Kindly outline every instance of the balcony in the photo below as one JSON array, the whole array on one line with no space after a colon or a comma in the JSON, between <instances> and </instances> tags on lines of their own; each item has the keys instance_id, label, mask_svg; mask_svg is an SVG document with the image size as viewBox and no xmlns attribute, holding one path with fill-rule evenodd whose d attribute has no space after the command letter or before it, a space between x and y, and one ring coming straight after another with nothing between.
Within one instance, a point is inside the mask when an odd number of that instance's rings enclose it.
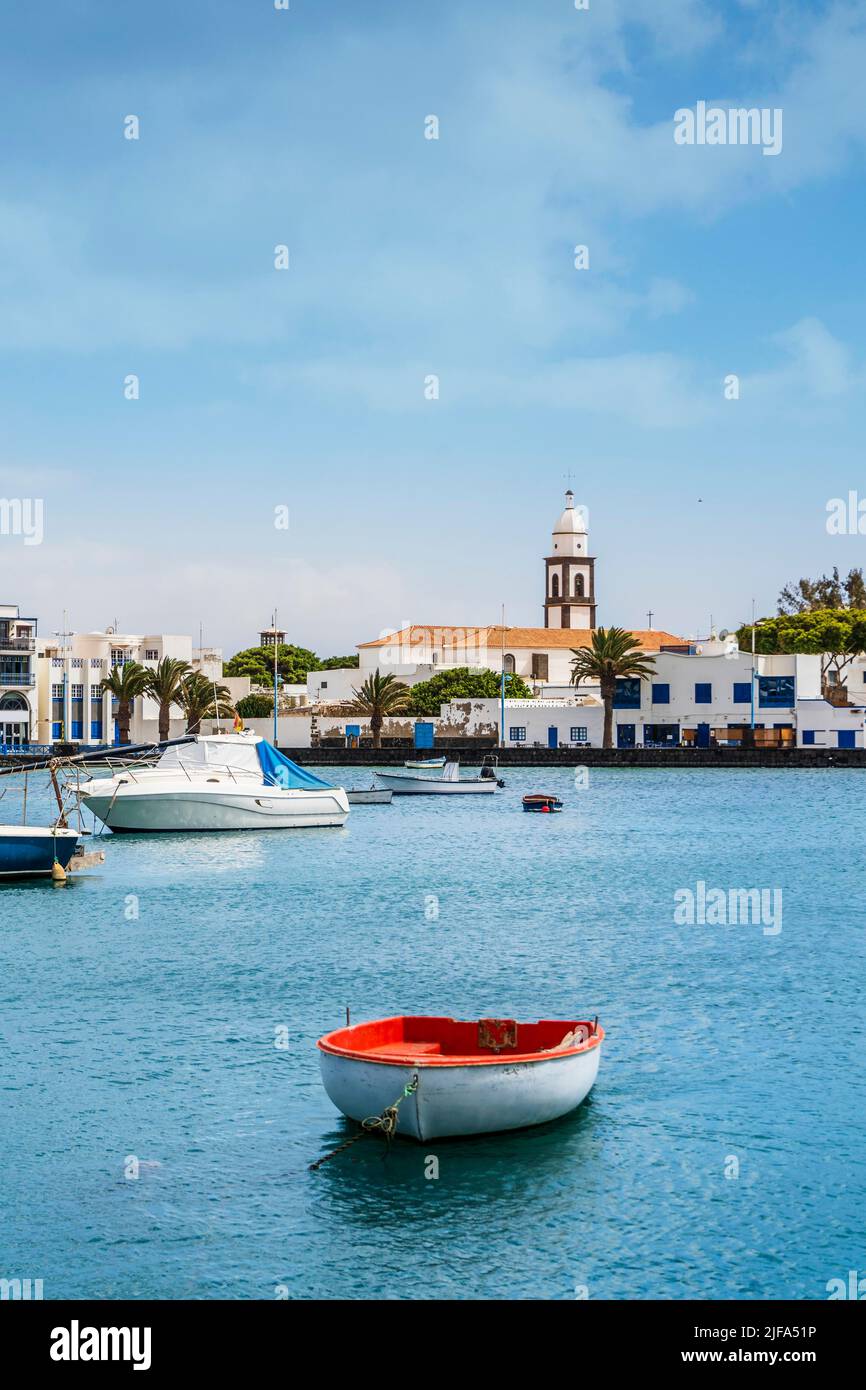
<instances>
[{"instance_id":1,"label":"balcony","mask_svg":"<svg viewBox=\"0 0 866 1390\"><path fill-rule=\"evenodd\" d=\"M0 636L0 651L5 652L35 652L35 638L29 637L17 637L13 638Z\"/></svg>"},{"instance_id":2,"label":"balcony","mask_svg":"<svg viewBox=\"0 0 866 1390\"><path fill-rule=\"evenodd\" d=\"M35 688L36 678L35 674L8 670L0 667L0 687L27 688Z\"/></svg>"}]
</instances>

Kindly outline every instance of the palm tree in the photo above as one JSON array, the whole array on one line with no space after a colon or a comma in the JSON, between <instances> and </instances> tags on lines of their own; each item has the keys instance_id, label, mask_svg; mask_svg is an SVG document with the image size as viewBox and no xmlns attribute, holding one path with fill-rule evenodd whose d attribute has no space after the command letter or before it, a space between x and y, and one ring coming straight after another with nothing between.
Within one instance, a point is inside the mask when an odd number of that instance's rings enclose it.
<instances>
[{"instance_id":1,"label":"palm tree","mask_svg":"<svg viewBox=\"0 0 866 1390\"><path fill-rule=\"evenodd\" d=\"M179 684L176 701L186 716L186 730L188 734L198 734L203 719L227 717L234 713L229 689L223 685L217 685L199 672L190 672Z\"/></svg>"},{"instance_id":2,"label":"palm tree","mask_svg":"<svg viewBox=\"0 0 866 1390\"><path fill-rule=\"evenodd\" d=\"M383 677L377 669L363 684L360 689L353 689L355 702L352 708L354 713L369 715L374 748L381 748L381 731L385 717L406 711L410 693L409 687L391 674Z\"/></svg>"},{"instance_id":3,"label":"palm tree","mask_svg":"<svg viewBox=\"0 0 866 1390\"><path fill-rule=\"evenodd\" d=\"M178 704L181 681L192 671L189 664L182 660L165 656L155 668L149 671L148 693L159 703L159 739L161 743L168 740L170 733L171 706Z\"/></svg>"},{"instance_id":4,"label":"palm tree","mask_svg":"<svg viewBox=\"0 0 866 1390\"><path fill-rule=\"evenodd\" d=\"M117 701L117 718L119 744L129 744L130 740L131 705L134 699L144 694L148 688L151 672L138 662L130 661L113 667L109 675L104 678L102 682L104 689L108 690Z\"/></svg>"},{"instance_id":5,"label":"palm tree","mask_svg":"<svg viewBox=\"0 0 866 1390\"><path fill-rule=\"evenodd\" d=\"M574 656L572 663L571 683L577 688L582 681L598 682L604 705L604 721L603 748L612 748L613 701L616 691L617 680L624 678L648 678L653 672L656 659L643 653L631 633L616 627L594 629L590 648L572 649Z\"/></svg>"}]
</instances>

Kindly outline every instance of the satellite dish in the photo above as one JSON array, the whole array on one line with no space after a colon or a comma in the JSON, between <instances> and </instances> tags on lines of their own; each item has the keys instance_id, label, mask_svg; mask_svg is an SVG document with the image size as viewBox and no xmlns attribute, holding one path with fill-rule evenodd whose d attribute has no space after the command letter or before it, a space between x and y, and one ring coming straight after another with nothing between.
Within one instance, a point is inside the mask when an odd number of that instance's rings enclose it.
<instances>
[{"instance_id":1,"label":"satellite dish","mask_svg":"<svg viewBox=\"0 0 866 1390\"><path fill-rule=\"evenodd\" d=\"M722 629L719 634L719 640L722 641L726 640L731 634L728 629Z\"/></svg>"}]
</instances>

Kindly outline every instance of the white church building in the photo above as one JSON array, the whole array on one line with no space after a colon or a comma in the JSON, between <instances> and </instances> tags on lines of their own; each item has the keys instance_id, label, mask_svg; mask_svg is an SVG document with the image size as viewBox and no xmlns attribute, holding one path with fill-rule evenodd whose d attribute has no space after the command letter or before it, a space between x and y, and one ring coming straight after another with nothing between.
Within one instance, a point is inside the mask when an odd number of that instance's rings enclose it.
<instances>
[{"instance_id":1,"label":"white church building","mask_svg":"<svg viewBox=\"0 0 866 1390\"><path fill-rule=\"evenodd\" d=\"M585 509L577 506L569 489L544 562L544 627L465 626L412 624L358 645L359 668L309 673L308 701L327 705L352 700L352 691L378 670L412 686L452 667L520 675L533 692L532 700L506 700L504 726L500 734L500 703L497 699L453 702L441 709L441 727L473 737L489 737L493 730L503 744L548 747L600 746L602 742L603 707L597 687L570 684L574 650L590 645L597 622L595 558L591 555ZM849 684L865 704L833 705L822 698L820 656L799 655L752 656L738 650L735 638L725 633L704 639L684 638L660 629L632 630L639 649L654 659L651 678L620 680L614 703L614 743L621 748L732 745L741 743L753 724L756 742L782 746L863 747L866 716L866 661L858 661ZM321 720L321 732L339 732L339 716ZM358 716L349 716L342 722L353 731L358 728Z\"/></svg>"},{"instance_id":2,"label":"white church building","mask_svg":"<svg viewBox=\"0 0 866 1390\"><path fill-rule=\"evenodd\" d=\"M412 624L358 645L359 667L309 673L307 685L308 701L328 703L352 698L352 690L377 670L411 685L427 680L444 669L459 667L520 675L538 697L562 697L574 694L570 681L573 650L590 645L596 621L595 560L590 554L584 508L575 507L571 490L566 493L564 508L552 531L550 553L545 559L544 627L470 626ZM668 645L682 646L683 639L664 631L644 629L632 633L642 651L653 653Z\"/></svg>"}]
</instances>

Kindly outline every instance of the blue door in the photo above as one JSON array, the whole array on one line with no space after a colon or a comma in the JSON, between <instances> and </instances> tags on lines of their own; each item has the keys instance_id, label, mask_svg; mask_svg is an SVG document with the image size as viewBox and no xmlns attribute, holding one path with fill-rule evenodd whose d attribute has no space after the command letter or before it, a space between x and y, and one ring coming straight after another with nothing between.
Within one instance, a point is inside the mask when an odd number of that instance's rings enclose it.
<instances>
[{"instance_id":1,"label":"blue door","mask_svg":"<svg viewBox=\"0 0 866 1390\"><path fill-rule=\"evenodd\" d=\"M549 726L548 731L548 749L557 749L558 745L558 730L556 726Z\"/></svg>"},{"instance_id":2,"label":"blue door","mask_svg":"<svg viewBox=\"0 0 866 1390\"><path fill-rule=\"evenodd\" d=\"M434 746L434 724L425 722L416 722L414 726L414 745L416 750L425 749L432 749Z\"/></svg>"},{"instance_id":3,"label":"blue door","mask_svg":"<svg viewBox=\"0 0 866 1390\"><path fill-rule=\"evenodd\" d=\"M636 726L632 724L617 724L617 747L622 748L635 748Z\"/></svg>"},{"instance_id":4,"label":"blue door","mask_svg":"<svg viewBox=\"0 0 866 1390\"><path fill-rule=\"evenodd\" d=\"M838 731L838 748L853 748L856 746L855 741L855 730L839 730Z\"/></svg>"},{"instance_id":5,"label":"blue door","mask_svg":"<svg viewBox=\"0 0 866 1390\"><path fill-rule=\"evenodd\" d=\"M710 744L710 728L709 724L701 723L697 726L695 743L697 748L709 748Z\"/></svg>"},{"instance_id":6,"label":"blue door","mask_svg":"<svg viewBox=\"0 0 866 1390\"><path fill-rule=\"evenodd\" d=\"M355 748L360 746L360 738L361 730L360 725L346 725L346 745L350 748Z\"/></svg>"}]
</instances>

